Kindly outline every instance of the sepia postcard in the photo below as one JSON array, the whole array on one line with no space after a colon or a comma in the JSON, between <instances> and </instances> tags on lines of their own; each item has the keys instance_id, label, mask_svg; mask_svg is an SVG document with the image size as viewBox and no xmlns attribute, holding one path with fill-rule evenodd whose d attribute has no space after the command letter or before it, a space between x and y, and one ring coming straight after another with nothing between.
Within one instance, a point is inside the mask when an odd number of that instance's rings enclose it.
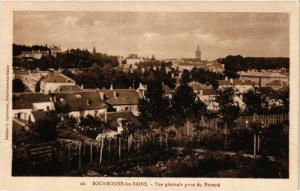
<instances>
[{"instance_id":1,"label":"sepia postcard","mask_svg":"<svg viewBox=\"0 0 300 191\"><path fill-rule=\"evenodd\" d=\"M3 1L1 12L1 81L0 102L1 106L0 145L0 190L118 190L216 190L245 191L286 190L293 191L298 189L299 114L299 3L295 1L186 1L171 2L161 1Z\"/></svg>"}]
</instances>

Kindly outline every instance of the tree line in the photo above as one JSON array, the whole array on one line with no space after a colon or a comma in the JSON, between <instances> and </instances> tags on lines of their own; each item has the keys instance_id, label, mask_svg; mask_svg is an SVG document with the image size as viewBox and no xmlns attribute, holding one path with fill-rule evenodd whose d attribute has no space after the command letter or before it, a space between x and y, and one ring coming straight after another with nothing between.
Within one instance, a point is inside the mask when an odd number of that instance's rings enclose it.
<instances>
[{"instance_id":1,"label":"tree line","mask_svg":"<svg viewBox=\"0 0 300 191\"><path fill-rule=\"evenodd\" d=\"M23 45L17 45L13 44L13 56L14 54L13 65L15 67L19 67L27 69L34 69L38 68L44 70L51 68L57 69L60 68L86 68L94 66L104 66L108 65L112 67L115 67L119 65L118 59L116 56L112 56L105 54L101 53L93 52L92 53L87 50L75 49L71 49L61 53L57 53L56 58L52 55L43 56L41 59L27 60L18 59L16 56L21 54L22 51L29 50L27 51L36 50L49 50L48 46L43 46L35 45L31 47Z\"/></svg>"},{"instance_id":2,"label":"tree line","mask_svg":"<svg viewBox=\"0 0 300 191\"><path fill-rule=\"evenodd\" d=\"M23 45L13 44L13 54L14 58L16 56L21 55L22 51L34 51L32 50L36 51L40 50L41 51L50 51L50 48L49 50L48 45L37 45L29 46Z\"/></svg>"},{"instance_id":3,"label":"tree line","mask_svg":"<svg viewBox=\"0 0 300 191\"><path fill-rule=\"evenodd\" d=\"M289 69L289 58L281 57L244 57L240 55L233 56L233 55L226 56L228 57L218 59L220 63L224 64L225 74L226 76L234 78L238 77L237 72L240 71L245 71L253 69L259 70L268 69L278 69L282 68Z\"/></svg>"}]
</instances>

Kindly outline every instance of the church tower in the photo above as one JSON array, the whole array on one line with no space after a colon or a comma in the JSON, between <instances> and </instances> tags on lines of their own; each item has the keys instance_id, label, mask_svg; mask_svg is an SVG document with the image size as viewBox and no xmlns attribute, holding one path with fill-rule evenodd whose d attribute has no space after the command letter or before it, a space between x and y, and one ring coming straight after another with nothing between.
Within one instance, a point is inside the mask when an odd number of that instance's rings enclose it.
<instances>
[{"instance_id":1,"label":"church tower","mask_svg":"<svg viewBox=\"0 0 300 191\"><path fill-rule=\"evenodd\" d=\"M195 52L195 58L200 61L201 61L201 52L198 44L197 50Z\"/></svg>"}]
</instances>

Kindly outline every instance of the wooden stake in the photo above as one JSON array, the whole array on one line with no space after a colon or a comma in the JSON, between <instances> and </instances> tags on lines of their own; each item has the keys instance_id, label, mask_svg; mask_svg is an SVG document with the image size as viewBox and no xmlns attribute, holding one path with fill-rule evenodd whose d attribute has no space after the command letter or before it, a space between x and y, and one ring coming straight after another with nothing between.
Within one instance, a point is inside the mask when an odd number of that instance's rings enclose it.
<instances>
[{"instance_id":1,"label":"wooden stake","mask_svg":"<svg viewBox=\"0 0 300 191\"><path fill-rule=\"evenodd\" d=\"M166 140L165 138L166 144L166 150L168 150L168 133L166 133Z\"/></svg>"},{"instance_id":2,"label":"wooden stake","mask_svg":"<svg viewBox=\"0 0 300 191\"><path fill-rule=\"evenodd\" d=\"M112 140L108 139L108 156L110 159L111 147L110 149L111 145L110 147L110 141Z\"/></svg>"},{"instance_id":3,"label":"wooden stake","mask_svg":"<svg viewBox=\"0 0 300 191\"><path fill-rule=\"evenodd\" d=\"M100 159L99 162L101 166L102 163L103 149L104 143L104 139L101 139L101 143L100 154Z\"/></svg>"},{"instance_id":4,"label":"wooden stake","mask_svg":"<svg viewBox=\"0 0 300 191\"><path fill-rule=\"evenodd\" d=\"M90 142L90 164L92 164L92 151L93 153L92 149L93 150L92 146L92 142Z\"/></svg>"},{"instance_id":5,"label":"wooden stake","mask_svg":"<svg viewBox=\"0 0 300 191\"><path fill-rule=\"evenodd\" d=\"M85 142L83 142L83 154L85 158L86 149L85 148Z\"/></svg>"},{"instance_id":6,"label":"wooden stake","mask_svg":"<svg viewBox=\"0 0 300 191\"><path fill-rule=\"evenodd\" d=\"M260 150L260 135L258 133L257 138L257 151L259 154Z\"/></svg>"},{"instance_id":7,"label":"wooden stake","mask_svg":"<svg viewBox=\"0 0 300 191\"><path fill-rule=\"evenodd\" d=\"M81 170L81 143L79 143L78 156L79 156L78 165L78 170Z\"/></svg>"},{"instance_id":8,"label":"wooden stake","mask_svg":"<svg viewBox=\"0 0 300 191\"><path fill-rule=\"evenodd\" d=\"M68 143L68 169L70 169L70 153L71 155L70 151L71 147L70 149L71 145L71 143Z\"/></svg>"},{"instance_id":9,"label":"wooden stake","mask_svg":"<svg viewBox=\"0 0 300 191\"><path fill-rule=\"evenodd\" d=\"M254 134L254 141L253 150L254 148L253 153L253 158L256 159L256 146L257 148L256 144L257 142L256 138L256 134Z\"/></svg>"},{"instance_id":10,"label":"wooden stake","mask_svg":"<svg viewBox=\"0 0 300 191\"><path fill-rule=\"evenodd\" d=\"M119 137L119 162L121 162L121 137Z\"/></svg>"}]
</instances>

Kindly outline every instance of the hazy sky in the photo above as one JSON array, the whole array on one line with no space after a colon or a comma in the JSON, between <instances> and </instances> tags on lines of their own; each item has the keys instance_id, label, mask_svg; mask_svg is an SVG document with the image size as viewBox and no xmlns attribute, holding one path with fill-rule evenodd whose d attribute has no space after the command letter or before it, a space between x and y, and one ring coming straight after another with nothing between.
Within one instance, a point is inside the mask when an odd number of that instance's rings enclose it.
<instances>
[{"instance_id":1,"label":"hazy sky","mask_svg":"<svg viewBox=\"0 0 300 191\"><path fill-rule=\"evenodd\" d=\"M126 56L131 53L136 53L141 56L150 56L153 54L158 58L169 58L194 57L194 53L198 43L202 52L202 58L213 59L229 55L258 56L262 56L275 57L280 56L289 57L289 18L288 14L268 13L213 13L183 12L52 12L28 12L14 12L14 43L30 45L35 44L53 44L60 45L63 49L72 48L83 48L91 51L94 45L97 51L109 54Z\"/></svg>"}]
</instances>

